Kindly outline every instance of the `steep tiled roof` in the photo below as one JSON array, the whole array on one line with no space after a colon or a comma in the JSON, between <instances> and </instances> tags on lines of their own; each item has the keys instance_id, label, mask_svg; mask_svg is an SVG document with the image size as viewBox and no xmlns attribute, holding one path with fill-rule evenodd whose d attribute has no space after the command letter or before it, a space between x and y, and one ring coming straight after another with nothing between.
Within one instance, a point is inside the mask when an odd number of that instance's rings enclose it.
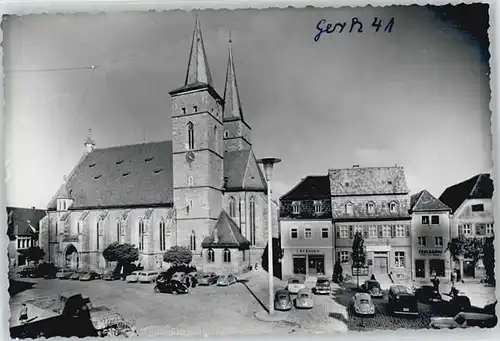
<instances>
[{"instance_id":1,"label":"steep tiled roof","mask_svg":"<svg viewBox=\"0 0 500 341\"><path fill-rule=\"evenodd\" d=\"M412 212L422 212L443 211L451 211L450 207L446 205L438 199L433 196L426 190L423 190L411 196L410 208Z\"/></svg>"},{"instance_id":2,"label":"steep tiled roof","mask_svg":"<svg viewBox=\"0 0 500 341\"><path fill-rule=\"evenodd\" d=\"M249 249L249 241L241 234L237 225L229 215L223 210L220 214L217 222L215 228L214 226L213 234L216 234L217 238L218 239L214 238L214 235L206 237L202 243L202 248L228 248Z\"/></svg>"},{"instance_id":3,"label":"steep tiled roof","mask_svg":"<svg viewBox=\"0 0 500 341\"><path fill-rule=\"evenodd\" d=\"M56 199L69 196L75 201L70 209L79 209L94 208L165 205L173 205L173 190L172 141L162 141L149 143L97 149L89 153L83 158L70 175L66 183L61 186L48 205L48 209L56 209ZM229 152L224 153L224 175L228 180L226 189L259 191L266 190L266 183L260 168L257 164L253 152L248 150Z\"/></svg>"},{"instance_id":4,"label":"steep tiled roof","mask_svg":"<svg viewBox=\"0 0 500 341\"><path fill-rule=\"evenodd\" d=\"M310 200L319 199L326 199L330 198L330 185L329 178L326 174L325 176L308 176L300 181L298 184L287 193L280 198L280 200L299 200L312 199Z\"/></svg>"},{"instance_id":5,"label":"steep tiled roof","mask_svg":"<svg viewBox=\"0 0 500 341\"><path fill-rule=\"evenodd\" d=\"M86 155L76 167L68 179L66 185L70 195L74 201L71 209L79 209L89 207L115 207L141 205L152 205L171 204L173 200L172 183L172 141L164 141L99 149L94 150ZM50 202L48 208L56 209L56 197ZM62 187L58 192L65 191Z\"/></svg>"},{"instance_id":6,"label":"steep tiled roof","mask_svg":"<svg viewBox=\"0 0 500 341\"><path fill-rule=\"evenodd\" d=\"M18 236L28 236L34 233L33 228L38 231L39 227L38 228L39 222L46 214L44 210L13 207L7 207L8 227L8 233L10 237L11 235Z\"/></svg>"},{"instance_id":7,"label":"steep tiled roof","mask_svg":"<svg viewBox=\"0 0 500 341\"><path fill-rule=\"evenodd\" d=\"M406 194L409 192L403 167L397 166L393 167L356 167L344 169L330 169L329 171L331 194L333 196L364 195L379 194Z\"/></svg>"},{"instance_id":8,"label":"steep tiled roof","mask_svg":"<svg viewBox=\"0 0 500 341\"><path fill-rule=\"evenodd\" d=\"M245 149L247 150L233 151L224 153L224 176L228 179L225 188L229 190L250 190L261 191L267 189L265 178L259 165L257 164L255 156L251 149Z\"/></svg>"},{"instance_id":9,"label":"steep tiled roof","mask_svg":"<svg viewBox=\"0 0 500 341\"><path fill-rule=\"evenodd\" d=\"M490 178L490 174L480 174L460 183L447 188L440 197L440 200L451 208L454 213L466 199L477 199L492 198L494 189L493 180Z\"/></svg>"}]
</instances>

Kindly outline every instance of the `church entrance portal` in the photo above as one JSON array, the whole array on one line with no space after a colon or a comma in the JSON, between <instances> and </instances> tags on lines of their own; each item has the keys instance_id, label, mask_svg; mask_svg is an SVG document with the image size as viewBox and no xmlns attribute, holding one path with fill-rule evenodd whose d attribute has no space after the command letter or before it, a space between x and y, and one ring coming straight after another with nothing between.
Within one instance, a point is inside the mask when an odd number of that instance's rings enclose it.
<instances>
[{"instance_id":1,"label":"church entrance portal","mask_svg":"<svg viewBox=\"0 0 500 341\"><path fill-rule=\"evenodd\" d=\"M66 250L65 256L66 264L65 264L67 268L74 269L74 270L78 269L79 265L79 256L77 251L74 245L70 245Z\"/></svg>"}]
</instances>

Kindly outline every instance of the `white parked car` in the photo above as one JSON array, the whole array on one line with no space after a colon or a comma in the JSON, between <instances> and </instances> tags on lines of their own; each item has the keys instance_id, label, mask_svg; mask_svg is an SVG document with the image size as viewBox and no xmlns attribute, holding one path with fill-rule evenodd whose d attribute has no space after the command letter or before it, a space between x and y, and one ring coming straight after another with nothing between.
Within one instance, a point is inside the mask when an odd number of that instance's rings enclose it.
<instances>
[{"instance_id":1,"label":"white parked car","mask_svg":"<svg viewBox=\"0 0 500 341\"><path fill-rule=\"evenodd\" d=\"M353 298L353 304L355 313L359 315L369 315L374 316L375 314L375 307L371 298L370 294L366 293L356 293Z\"/></svg>"},{"instance_id":2,"label":"white parked car","mask_svg":"<svg viewBox=\"0 0 500 341\"><path fill-rule=\"evenodd\" d=\"M299 290L295 303L296 308L309 308L309 309L314 307L314 301L312 295L311 290L306 288L307 289L303 289Z\"/></svg>"},{"instance_id":3,"label":"white parked car","mask_svg":"<svg viewBox=\"0 0 500 341\"><path fill-rule=\"evenodd\" d=\"M449 329L464 328L473 327L490 328L494 327L497 323L497 317L491 314L475 313L462 312L453 317L435 317L431 318L430 326L435 329Z\"/></svg>"},{"instance_id":4,"label":"white parked car","mask_svg":"<svg viewBox=\"0 0 500 341\"><path fill-rule=\"evenodd\" d=\"M305 276L294 276L288 279L287 290L292 294L296 294L300 291L298 290L304 289L306 288L305 281Z\"/></svg>"},{"instance_id":5,"label":"white parked car","mask_svg":"<svg viewBox=\"0 0 500 341\"><path fill-rule=\"evenodd\" d=\"M141 271L133 271L131 274L126 277L126 282L130 283L131 282L137 282L139 278L139 275Z\"/></svg>"},{"instance_id":6,"label":"white parked car","mask_svg":"<svg viewBox=\"0 0 500 341\"><path fill-rule=\"evenodd\" d=\"M148 271L140 271L138 278L138 281L142 283L154 283L159 275L159 271L154 270L150 270Z\"/></svg>"}]
</instances>

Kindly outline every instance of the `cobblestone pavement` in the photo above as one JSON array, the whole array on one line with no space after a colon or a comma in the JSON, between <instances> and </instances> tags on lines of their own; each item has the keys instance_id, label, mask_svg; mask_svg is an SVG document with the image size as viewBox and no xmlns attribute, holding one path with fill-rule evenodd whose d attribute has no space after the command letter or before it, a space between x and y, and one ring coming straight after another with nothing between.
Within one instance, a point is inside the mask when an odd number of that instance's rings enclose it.
<instances>
[{"instance_id":1,"label":"cobblestone pavement","mask_svg":"<svg viewBox=\"0 0 500 341\"><path fill-rule=\"evenodd\" d=\"M175 295L154 293L152 284L128 283L121 281L105 281L99 280L87 282L53 279L55 280L35 279L35 286L14 296L10 299L11 315L15 318L22 302L33 298L53 295L64 292L70 292L81 293L89 297L94 306L103 305L115 310L127 320L134 320L140 335L157 337L166 336L216 336L242 334L289 334L295 326L285 323L268 323L256 320L254 313L262 309L259 304L249 293L243 284L237 283L227 287L195 287L188 295Z\"/></svg>"}]
</instances>

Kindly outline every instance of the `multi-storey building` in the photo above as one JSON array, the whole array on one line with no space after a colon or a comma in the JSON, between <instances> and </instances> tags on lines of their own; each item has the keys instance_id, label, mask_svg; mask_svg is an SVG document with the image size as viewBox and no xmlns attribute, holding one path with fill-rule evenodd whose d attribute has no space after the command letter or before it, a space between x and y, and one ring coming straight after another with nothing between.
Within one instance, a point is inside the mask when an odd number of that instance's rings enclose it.
<instances>
[{"instance_id":1,"label":"multi-storey building","mask_svg":"<svg viewBox=\"0 0 500 341\"><path fill-rule=\"evenodd\" d=\"M392 273L395 280L406 280L411 278L412 268L411 260L410 217L409 213L410 203L410 197L403 167L398 166L390 167L376 167L362 168L356 166L346 169L329 169L329 175L332 213L335 233L335 245L336 259L340 260L345 270L351 268L352 264L351 258L353 239L356 232L362 233L364 237L367 257L366 269L368 274L376 274L379 278Z\"/></svg>"},{"instance_id":2,"label":"multi-storey building","mask_svg":"<svg viewBox=\"0 0 500 341\"><path fill-rule=\"evenodd\" d=\"M48 205L48 215L42 222L41 242L49 259L59 266L100 268L107 267L101 252L112 242L135 244L138 248L141 264L146 268L161 267L164 252L174 245L188 246L193 254L193 263L201 268L236 271L244 265L258 261L267 241L267 184L252 149L250 126L244 118L237 85L232 52L230 47L224 98L214 88L199 23L196 19L184 86L170 92L172 100L172 140L98 149L90 138L85 142L86 152ZM273 234L277 237L277 213L273 217ZM278 209L273 202L273 212Z\"/></svg>"},{"instance_id":3,"label":"multi-storey building","mask_svg":"<svg viewBox=\"0 0 500 341\"><path fill-rule=\"evenodd\" d=\"M283 277L295 274L305 274L309 276L314 276L320 274L331 276L333 271L333 235L331 215L330 186L328 176L308 176L300 181L296 186L280 198L280 229L281 245L283 253L282 264Z\"/></svg>"},{"instance_id":4,"label":"multi-storey building","mask_svg":"<svg viewBox=\"0 0 500 341\"><path fill-rule=\"evenodd\" d=\"M494 226L493 203L492 199L494 187L490 174L479 174L465 181L447 188L439 198L441 201L451 208L452 212L451 225L451 237L454 238L460 235L470 238L481 238L494 235ZM475 266L473 260L461 258L456 266L464 278L468 278L481 276L484 271L481 266L481 262Z\"/></svg>"},{"instance_id":5,"label":"multi-storey building","mask_svg":"<svg viewBox=\"0 0 500 341\"><path fill-rule=\"evenodd\" d=\"M46 211L34 208L7 207L8 225L7 234L9 238L8 253L10 267L23 265L26 264L26 260L22 252L32 246L38 246L39 240L38 241L39 224L40 220L46 215Z\"/></svg>"},{"instance_id":6,"label":"multi-storey building","mask_svg":"<svg viewBox=\"0 0 500 341\"><path fill-rule=\"evenodd\" d=\"M411 225L412 256L413 264L413 269L412 273L414 281L428 283L431 278L435 275L442 281L448 281L453 268L450 259L449 254L446 250L450 239L450 219L451 209L439 200L430 194L426 189L420 192L411 196L410 211L412 216Z\"/></svg>"}]
</instances>

